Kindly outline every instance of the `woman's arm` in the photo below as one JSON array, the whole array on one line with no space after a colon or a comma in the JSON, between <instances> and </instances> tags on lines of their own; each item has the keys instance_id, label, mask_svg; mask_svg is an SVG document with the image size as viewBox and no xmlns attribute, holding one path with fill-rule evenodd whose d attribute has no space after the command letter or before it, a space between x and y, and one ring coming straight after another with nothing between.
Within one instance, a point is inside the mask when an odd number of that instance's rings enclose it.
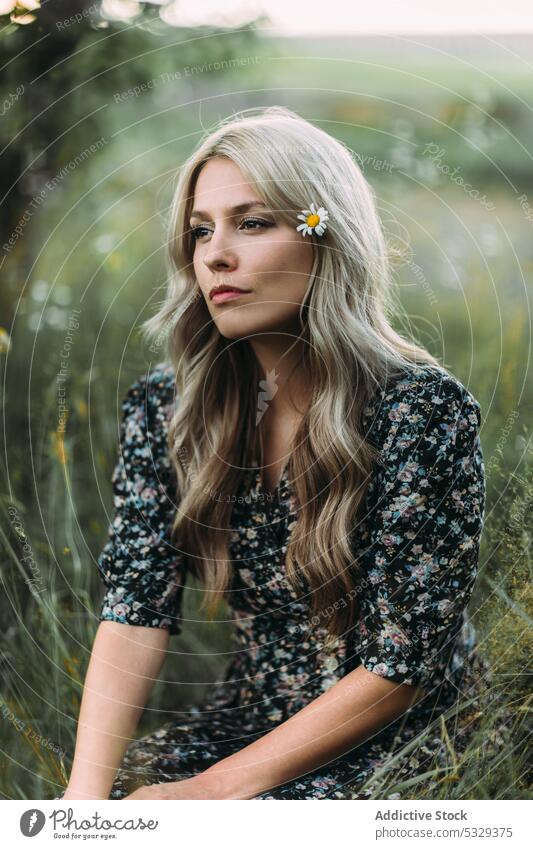
<instances>
[{"instance_id":1,"label":"woman's arm","mask_svg":"<svg viewBox=\"0 0 533 849\"><path fill-rule=\"evenodd\" d=\"M133 736L142 712L164 661L169 639L168 629L136 626L106 621L99 625L94 642L85 681L79 717L75 752L71 774L63 799L107 799L127 746Z\"/></svg>"},{"instance_id":2,"label":"woman's arm","mask_svg":"<svg viewBox=\"0 0 533 849\"><path fill-rule=\"evenodd\" d=\"M413 685L399 684L369 671L360 665L287 720L257 740L190 779L174 782L143 786L134 791L127 799L176 799L247 800L323 766L356 747L401 715L425 694L423 689Z\"/></svg>"},{"instance_id":3,"label":"woman's arm","mask_svg":"<svg viewBox=\"0 0 533 849\"><path fill-rule=\"evenodd\" d=\"M346 753L405 712L423 693L415 687L387 680L359 666L290 718L256 741L204 771L199 779L211 793L210 798L221 799L252 799L259 794L303 775Z\"/></svg>"}]
</instances>

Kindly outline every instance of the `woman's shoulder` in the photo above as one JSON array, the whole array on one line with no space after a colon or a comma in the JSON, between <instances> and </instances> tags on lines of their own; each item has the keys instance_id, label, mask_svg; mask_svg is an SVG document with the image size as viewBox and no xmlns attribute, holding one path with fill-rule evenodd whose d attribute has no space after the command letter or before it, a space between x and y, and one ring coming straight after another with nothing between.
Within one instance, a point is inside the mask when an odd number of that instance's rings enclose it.
<instances>
[{"instance_id":1,"label":"woman's shoulder","mask_svg":"<svg viewBox=\"0 0 533 849\"><path fill-rule=\"evenodd\" d=\"M173 367L167 363L163 362L157 364L144 372L133 381L128 387L121 404L125 416L131 415L138 419L145 418L149 424L164 423L168 422L169 414L175 403L175 380Z\"/></svg>"},{"instance_id":2,"label":"woman's shoulder","mask_svg":"<svg viewBox=\"0 0 533 849\"><path fill-rule=\"evenodd\" d=\"M403 373L395 376L385 383L383 399L386 405L394 405L402 402L420 406L430 403L434 407L444 407L459 405L480 409L480 404L471 391L453 374L441 367L430 365L421 365L405 369Z\"/></svg>"},{"instance_id":3,"label":"woman's shoulder","mask_svg":"<svg viewBox=\"0 0 533 849\"><path fill-rule=\"evenodd\" d=\"M153 463L169 469L169 463L167 442L169 426L176 405L174 371L167 363L159 363L144 372L131 383L122 399L122 415L121 436L122 450L127 456L128 463L135 464L136 473L141 474L143 470L147 472Z\"/></svg>"},{"instance_id":4,"label":"woman's shoulder","mask_svg":"<svg viewBox=\"0 0 533 849\"><path fill-rule=\"evenodd\" d=\"M473 393L455 376L443 368L426 364L406 368L386 381L377 391L370 405L364 410L373 420L373 429L381 437L380 441L386 448L388 437L398 432L424 433L424 440L442 441L445 436L455 442L456 433L476 435L481 425L481 407Z\"/></svg>"}]
</instances>

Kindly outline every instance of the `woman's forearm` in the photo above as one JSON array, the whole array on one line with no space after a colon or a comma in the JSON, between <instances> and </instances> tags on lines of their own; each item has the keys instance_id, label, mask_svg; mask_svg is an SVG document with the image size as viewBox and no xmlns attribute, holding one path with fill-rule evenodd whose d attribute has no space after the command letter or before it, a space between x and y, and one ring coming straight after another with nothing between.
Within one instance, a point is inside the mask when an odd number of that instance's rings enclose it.
<instances>
[{"instance_id":1,"label":"woman's forearm","mask_svg":"<svg viewBox=\"0 0 533 849\"><path fill-rule=\"evenodd\" d=\"M323 766L360 744L387 724L402 715L424 693L412 685L397 684L359 666L314 700L264 736L210 767L200 775L200 780L207 791L212 788L211 798L224 799L252 799L257 795Z\"/></svg>"},{"instance_id":2,"label":"woman's forearm","mask_svg":"<svg viewBox=\"0 0 533 849\"><path fill-rule=\"evenodd\" d=\"M98 627L85 680L79 716L75 752L68 788L65 794L66 798L107 798L127 746L132 738L145 705L165 659L169 636L167 629L125 625L104 620Z\"/></svg>"}]
</instances>

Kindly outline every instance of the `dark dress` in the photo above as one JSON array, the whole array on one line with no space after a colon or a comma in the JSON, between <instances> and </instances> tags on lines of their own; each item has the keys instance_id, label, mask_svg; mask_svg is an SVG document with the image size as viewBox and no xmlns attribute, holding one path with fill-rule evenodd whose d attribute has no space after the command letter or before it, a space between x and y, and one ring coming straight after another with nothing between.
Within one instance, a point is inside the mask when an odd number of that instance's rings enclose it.
<instances>
[{"instance_id":1,"label":"dark dress","mask_svg":"<svg viewBox=\"0 0 533 849\"><path fill-rule=\"evenodd\" d=\"M358 623L326 651L324 644L326 629L313 618L305 594L294 592L285 578L283 565L297 510L285 468L273 500L261 487L258 465L243 475L232 512L231 556L235 566L230 603L234 620L235 653L223 680L216 683L203 701L172 718L161 729L130 743L109 798L120 799L138 785L189 778L254 741L309 703L360 664L381 677L427 688L427 698L354 749L324 766L253 798L260 799L315 799L387 798L386 768L407 779L422 773L433 757L446 758L439 729L418 744L415 738L462 694L476 694L487 671L477 653L475 631L465 612L476 577L485 503L484 465L479 436L480 404L456 378L429 366L386 382L363 412L366 435L381 450L366 494L362 520L352 537L364 576L360 589L361 614ZM123 400L119 458L112 478L115 510L107 542L97 562L106 590L100 619L168 629L172 635L182 631L181 602L187 575L183 555L168 541L174 506L174 472L167 454L166 433L175 400L172 369L162 363L131 386ZM415 743L405 755L399 751L409 740Z\"/></svg>"}]
</instances>

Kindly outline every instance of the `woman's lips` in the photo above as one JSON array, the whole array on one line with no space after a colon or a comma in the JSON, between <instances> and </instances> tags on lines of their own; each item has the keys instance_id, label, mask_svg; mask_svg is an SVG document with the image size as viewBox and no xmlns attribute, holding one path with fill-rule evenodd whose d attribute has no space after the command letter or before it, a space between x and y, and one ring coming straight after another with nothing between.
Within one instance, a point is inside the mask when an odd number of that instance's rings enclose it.
<instances>
[{"instance_id":1,"label":"woman's lips","mask_svg":"<svg viewBox=\"0 0 533 849\"><path fill-rule=\"evenodd\" d=\"M247 291L230 290L222 292L213 294L212 301L216 304L235 299L241 297L246 294L251 293Z\"/></svg>"}]
</instances>

